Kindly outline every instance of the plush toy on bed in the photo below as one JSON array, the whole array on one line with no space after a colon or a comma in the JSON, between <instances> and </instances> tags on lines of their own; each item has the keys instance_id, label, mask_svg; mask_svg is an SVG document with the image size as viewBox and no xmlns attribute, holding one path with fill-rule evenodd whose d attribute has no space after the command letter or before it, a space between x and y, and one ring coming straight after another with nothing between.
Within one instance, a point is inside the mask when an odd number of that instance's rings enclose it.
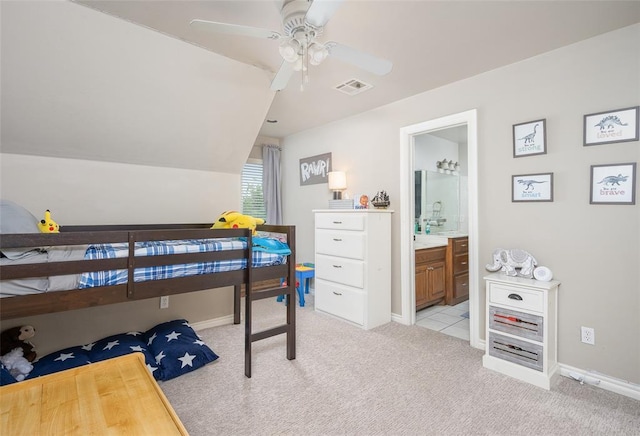
<instances>
[{"instance_id":1,"label":"plush toy on bed","mask_svg":"<svg viewBox=\"0 0 640 436\"><path fill-rule=\"evenodd\" d=\"M36 359L37 354L33 345L28 340L35 336L35 327L27 325L9 328L0 334L0 356L4 356L17 348L21 349L23 353L22 356L30 362L32 362Z\"/></svg>"},{"instance_id":2,"label":"plush toy on bed","mask_svg":"<svg viewBox=\"0 0 640 436\"><path fill-rule=\"evenodd\" d=\"M265 220L247 215L244 215L236 211L224 211L216 221L211 228L214 229L239 228L248 228L252 230L252 234L256 234L256 226L265 223Z\"/></svg>"},{"instance_id":3,"label":"plush toy on bed","mask_svg":"<svg viewBox=\"0 0 640 436\"><path fill-rule=\"evenodd\" d=\"M8 372L18 381L24 380L33 369L33 365L23 356L23 350L20 348L15 348L8 353L0 357L0 361Z\"/></svg>"},{"instance_id":4,"label":"plush toy on bed","mask_svg":"<svg viewBox=\"0 0 640 436\"><path fill-rule=\"evenodd\" d=\"M45 218L38 223L39 230L43 233L59 233L59 226L56 222L51 219L51 215L50 210L45 210Z\"/></svg>"}]
</instances>

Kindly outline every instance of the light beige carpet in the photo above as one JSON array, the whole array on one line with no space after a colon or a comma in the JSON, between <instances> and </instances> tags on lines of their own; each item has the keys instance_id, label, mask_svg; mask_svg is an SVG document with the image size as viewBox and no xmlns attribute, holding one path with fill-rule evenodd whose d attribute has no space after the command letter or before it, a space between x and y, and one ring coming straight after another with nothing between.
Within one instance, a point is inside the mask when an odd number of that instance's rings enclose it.
<instances>
[{"instance_id":1,"label":"light beige carpet","mask_svg":"<svg viewBox=\"0 0 640 436\"><path fill-rule=\"evenodd\" d=\"M205 342L221 357L217 361L191 373L160 385L191 435L556 435L640 435L640 402L562 377L550 392L481 367L482 351L470 347L468 342L417 326L408 327L393 322L370 331L366 331L314 311L312 296L304 308L297 308L297 358L291 362L285 358L285 336L255 342L253 346L253 378L244 378L243 349L243 324L206 329L199 332ZM254 332L276 325L285 319L284 305L272 299L254 303Z\"/></svg>"}]
</instances>

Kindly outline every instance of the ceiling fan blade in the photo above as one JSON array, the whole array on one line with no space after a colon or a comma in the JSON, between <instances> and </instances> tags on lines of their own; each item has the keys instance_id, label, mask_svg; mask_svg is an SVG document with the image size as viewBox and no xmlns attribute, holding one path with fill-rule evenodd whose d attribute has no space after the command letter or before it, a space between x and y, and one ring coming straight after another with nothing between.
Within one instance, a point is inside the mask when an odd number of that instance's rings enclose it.
<instances>
[{"instance_id":1,"label":"ceiling fan blade","mask_svg":"<svg viewBox=\"0 0 640 436\"><path fill-rule=\"evenodd\" d=\"M341 5L344 0L314 0L308 10L305 16L305 21L306 21L313 26L318 27L323 27L329 20Z\"/></svg>"},{"instance_id":2,"label":"ceiling fan blade","mask_svg":"<svg viewBox=\"0 0 640 436\"><path fill-rule=\"evenodd\" d=\"M287 84L294 72L293 65L292 63L284 61L281 66L273 80L271 84L270 89L274 91L280 91L286 88Z\"/></svg>"},{"instance_id":3,"label":"ceiling fan blade","mask_svg":"<svg viewBox=\"0 0 640 436\"><path fill-rule=\"evenodd\" d=\"M393 65L391 61L381 58L372 55L344 45L334 42L327 42L325 45L331 57L336 58L342 61L353 65L377 75L385 75L392 71Z\"/></svg>"},{"instance_id":4,"label":"ceiling fan blade","mask_svg":"<svg viewBox=\"0 0 640 436\"><path fill-rule=\"evenodd\" d=\"M248 26L202 20L198 19L194 19L190 23L195 29L206 31L220 33L253 37L276 40L280 38L281 34L272 30Z\"/></svg>"}]
</instances>

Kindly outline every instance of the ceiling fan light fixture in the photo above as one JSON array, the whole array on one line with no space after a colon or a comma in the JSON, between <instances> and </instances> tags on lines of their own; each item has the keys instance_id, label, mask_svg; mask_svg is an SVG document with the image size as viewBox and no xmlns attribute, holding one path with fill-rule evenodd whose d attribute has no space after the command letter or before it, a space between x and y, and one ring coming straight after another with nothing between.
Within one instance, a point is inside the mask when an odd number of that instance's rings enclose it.
<instances>
[{"instance_id":1,"label":"ceiling fan light fixture","mask_svg":"<svg viewBox=\"0 0 640 436\"><path fill-rule=\"evenodd\" d=\"M316 66L321 64L328 55L328 51L325 46L316 42L314 42L309 45L308 52L309 60L310 64Z\"/></svg>"},{"instance_id":2,"label":"ceiling fan light fixture","mask_svg":"<svg viewBox=\"0 0 640 436\"><path fill-rule=\"evenodd\" d=\"M298 57L293 63L293 70L297 72L302 71L307 71L307 68L303 61L302 57Z\"/></svg>"},{"instance_id":3,"label":"ceiling fan light fixture","mask_svg":"<svg viewBox=\"0 0 640 436\"><path fill-rule=\"evenodd\" d=\"M300 48L300 45L298 41L294 39L290 39L282 42L279 47L279 52L281 56L285 61L293 63L297 61L300 57L298 53Z\"/></svg>"}]
</instances>

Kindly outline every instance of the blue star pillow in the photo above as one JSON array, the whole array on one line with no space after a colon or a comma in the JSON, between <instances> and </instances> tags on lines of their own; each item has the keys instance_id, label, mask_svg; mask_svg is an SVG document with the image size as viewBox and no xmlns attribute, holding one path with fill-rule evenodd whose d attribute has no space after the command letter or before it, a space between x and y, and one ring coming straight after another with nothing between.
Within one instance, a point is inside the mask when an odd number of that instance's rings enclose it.
<instances>
[{"instance_id":1,"label":"blue star pillow","mask_svg":"<svg viewBox=\"0 0 640 436\"><path fill-rule=\"evenodd\" d=\"M39 358L36 362L33 362L33 369L29 374L26 379L30 379L44 375L77 367L87 364L91 362L88 351L79 346L75 346L58 351Z\"/></svg>"},{"instance_id":2,"label":"blue star pillow","mask_svg":"<svg viewBox=\"0 0 640 436\"><path fill-rule=\"evenodd\" d=\"M156 363L160 368L162 375L162 380L169 380L199 368L219 358L200 338L185 319L179 319L157 325L142 335L146 345L153 355Z\"/></svg>"},{"instance_id":3,"label":"blue star pillow","mask_svg":"<svg viewBox=\"0 0 640 436\"><path fill-rule=\"evenodd\" d=\"M34 368L27 378L32 378L77 367L87 364L135 352L144 353L146 365L156 380L161 380L163 376L160 368L155 363L155 359L147 348L140 332L129 332L108 337L95 342L80 346L72 347L46 355L33 363Z\"/></svg>"},{"instance_id":4,"label":"blue star pillow","mask_svg":"<svg viewBox=\"0 0 640 436\"><path fill-rule=\"evenodd\" d=\"M143 333L139 332L128 332L107 337L83 346L89 353L92 362L96 362L128 354L134 352L140 352L144 354L146 366L157 381L163 379L161 368L156 364L154 356L148 348L143 338Z\"/></svg>"}]
</instances>

